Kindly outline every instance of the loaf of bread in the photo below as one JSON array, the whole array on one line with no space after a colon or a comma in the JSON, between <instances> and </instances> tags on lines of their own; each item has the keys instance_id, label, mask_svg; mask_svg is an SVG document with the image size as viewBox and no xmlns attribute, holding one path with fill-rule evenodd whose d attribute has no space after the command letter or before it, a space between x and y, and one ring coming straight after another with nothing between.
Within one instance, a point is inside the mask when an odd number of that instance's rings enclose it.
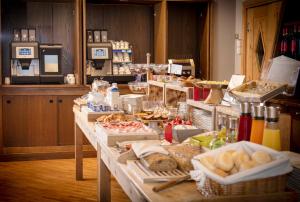
<instances>
[{"instance_id":1,"label":"loaf of bread","mask_svg":"<svg viewBox=\"0 0 300 202\"><path fill-rule=\"evenodd\" d=\"M178 145L176 146L171 146L167 148L166 148L171 156L171 157L175 159L179 169L183 171L188 171L193 170L193 166L191 162L191 159L195 156L201 153L201 148L199 147L195 147L187 145Z\"/></svg>"},{"instance_id":2,"label":"loaf of bread","mask_svg":"<svg viewBox=\"0 0 300 202\"><path fill-rule=\"evenodd\" d=\"M172 171L176 169L177 168L177 164L175 160L171 157L168 155L157 153L155 153L142 158L141 157L141 162L148 168L153 171Z\"/></svg>"}]
</instances>

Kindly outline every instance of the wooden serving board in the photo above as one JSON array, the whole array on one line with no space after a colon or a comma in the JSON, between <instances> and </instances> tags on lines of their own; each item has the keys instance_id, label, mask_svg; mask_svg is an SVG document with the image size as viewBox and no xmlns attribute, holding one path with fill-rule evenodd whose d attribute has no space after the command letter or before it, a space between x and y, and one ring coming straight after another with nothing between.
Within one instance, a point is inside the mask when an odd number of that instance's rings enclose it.
<instances>
[{"instance_id":1,"label":"wooden serving board","mask_svg":"<svg viewBox=\"0 0 300 202\"><path fill-rule=\"evenodd\" d=\"M97 136L102 143L108 146L113 146L117 145L117 142L129 141L140 140L159 140L159 136L156 131L152 130L149 130L149 132L141 133L132 132L126 133L110 133L98 123L96 123L95 126L95 128Z\"/></svg>"},{"instance_id":2,"label":"wooden serving board","mask_svg":"<svg viewBox=\"0 0 300 202\"><path fill-rule=\"evenodd\" d=\"M188 172L184 172L177 169L173 171L152 171L148 168L145 167L140 161L141 160L129 160L128 162L127 160L127 165L130 171L140 180L144 183L147 183L165 181L176 180L176 179L184 177L188 175L189 174Z\"/></svg>"},{"instance_id":3,"label":"wooden serving board","mask_svg":"<svg viewBox=\"0 0 300 202\"><path fill-rule=\"evenodd\" d=\"M97 118L101 116L101 115L118 114L124 114L124 111L115 111L99 112L95 112L86 106L83 106L81 109L81 111L85 117L86 117L89 122L95 122Z\"/></svg>"}]
</instances>

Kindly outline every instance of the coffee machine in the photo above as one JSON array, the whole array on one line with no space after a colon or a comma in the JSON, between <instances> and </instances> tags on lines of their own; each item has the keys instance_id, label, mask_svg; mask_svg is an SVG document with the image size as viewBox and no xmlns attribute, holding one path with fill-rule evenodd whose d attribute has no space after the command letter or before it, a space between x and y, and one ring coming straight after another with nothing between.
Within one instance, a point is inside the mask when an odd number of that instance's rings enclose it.
<instances>
[{"instance_id":1,"label":"coffee machine","mask_svg":"<svg viewBox=\"0 0 300 202\"><path fill-rule=\"evenodd\" d=\"M112 80L112 44L109 42L98 42L96 43L87 43L87 69L86 73L87 77L87 84L91 84L95 78L102 78L109 81Z\"/></svg>"},{"instance_id":2,"label":"coffee machine","mask_svg":"<svg viewBox=\"0 0 300 202\"><path fill-rule=\"evenodd\" d=\"M11 42L11 83L14 84L36 84L40 82L39 73L40 75L39 68L39 64L38 43L36 42Z\"/></svg>"},{"instance_id":3,"label":"coffee machine","mask_svg":"<svg viewBox=\"0 0 300 202\"><path fill-rule=\"evenodd\" d=\"M63 46L60 44L42 44L39 46L40 54L40 82L44 84L63 84L64 82L64 77L62 73L61 66L61 62L62 50Z\"/></svg>"}]
</instances>

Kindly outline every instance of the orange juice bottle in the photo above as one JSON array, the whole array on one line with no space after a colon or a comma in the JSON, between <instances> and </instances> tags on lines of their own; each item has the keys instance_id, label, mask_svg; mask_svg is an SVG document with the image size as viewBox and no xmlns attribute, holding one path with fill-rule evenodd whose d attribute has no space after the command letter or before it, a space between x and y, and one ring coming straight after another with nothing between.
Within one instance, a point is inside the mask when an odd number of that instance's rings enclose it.
<instances>
[{"instance_id":1,"label":"orange juice bottle","mask_svg":"<svg viewBox=\"0 0 300 202\"><path fill-rule=\"evenodd\" d=\"M259 106L252 106L252 118L253 116L252 122L251 133L250 137L250 141L258 144L262 144L264 128L264 122L265 124L264 117L264 108L265 107L257 105Z\"/></svg>"},{"instance_id":2,"label":"orange juice bottle","mask_svg":"<svg viewBox=\"0 0 300 202\"><path fill-rule=\"evenodd\" d=\"M263 139L262 143L263 145L279 151L281 150L281 139L280 132L278 124L279 118L279 111L277 108L273 107L267 107L265 108L266 112L266 121L263 135Z\"/></svg>"}]
</instances>

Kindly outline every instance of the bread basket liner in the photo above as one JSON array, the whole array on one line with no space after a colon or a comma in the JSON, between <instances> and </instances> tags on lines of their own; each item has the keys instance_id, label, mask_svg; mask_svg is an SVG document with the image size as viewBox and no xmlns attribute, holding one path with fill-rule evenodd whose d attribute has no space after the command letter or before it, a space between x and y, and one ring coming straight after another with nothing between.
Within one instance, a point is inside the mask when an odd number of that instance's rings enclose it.
<instances>
[{"instance_id":1,"label":"bread basket liner","mask_svg":"<svg viewBox=\"0 0 300 202\"><path fill-rule=\"evenodd\" d=\"M191 160L195 170L191 171L191 176L194 180L198 182L198 186L203 187L206 177L207 177L223 185L228 185L240 182L253 180L266 178L273 177L286 174L292 171L293 169L290 162L289 158L284 154L269 148L253 143L245 141L235 143L201 154L197 155ZM226 177L222 177L214 173L208 169L198 160L206 156L215 156L221 152L227 151L232 149L237 150L242 149L246 152L251 155L254 151L262 151L266 152L271 155L273 161L269 163L264 164L251 169L240 172Z\"/></svg>"}]
</instances>

